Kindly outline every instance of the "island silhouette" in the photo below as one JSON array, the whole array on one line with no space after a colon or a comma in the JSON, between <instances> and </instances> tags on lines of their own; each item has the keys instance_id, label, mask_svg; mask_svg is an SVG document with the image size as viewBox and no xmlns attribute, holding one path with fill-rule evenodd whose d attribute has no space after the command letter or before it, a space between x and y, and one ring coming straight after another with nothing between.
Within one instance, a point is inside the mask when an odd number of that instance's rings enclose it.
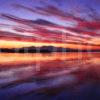
<instances>
[{"instance_id":1,"label":"island silhouette","mask_svg":"<svg viewBox=\"0 0 100 100\"><path fill-rule=\"evenodd\" d=\"M9 48L11 49L7 48L0 48L0 52L14 53L17 53L15 52L20 53L40 53L38 52L43 53L57 52L100 52L100 50L96 50L82 49L78 49L64 48L60 47L48 46L37 47L32 46L30 47L15 48Z\"/></svg>"}]
</instances>

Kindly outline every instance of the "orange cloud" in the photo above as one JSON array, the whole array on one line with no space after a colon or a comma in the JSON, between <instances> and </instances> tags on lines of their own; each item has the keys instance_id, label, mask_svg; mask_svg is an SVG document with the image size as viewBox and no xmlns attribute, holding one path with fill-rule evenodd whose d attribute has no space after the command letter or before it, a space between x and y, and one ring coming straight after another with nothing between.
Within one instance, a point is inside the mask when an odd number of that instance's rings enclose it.
<instances>
[{"instance_id":1,"label":"orange cloud","mask_svg":"<svg viewBox=\"0 0 100 100\"><path fill-rule=\"evenodd\" d=\"M20 41L13 41L15 40L12 41L8 40L10 41L6 40L0 40L0 48L17 48L26 47L33 46L38 47L45 46L49 46L60 47L67 48L80 49L100 49L100 46L84 45L80 44L74 44L60 43L54 43L50 42L52 43L42 42L34 42Z\"/></svg>"}]
</instances>

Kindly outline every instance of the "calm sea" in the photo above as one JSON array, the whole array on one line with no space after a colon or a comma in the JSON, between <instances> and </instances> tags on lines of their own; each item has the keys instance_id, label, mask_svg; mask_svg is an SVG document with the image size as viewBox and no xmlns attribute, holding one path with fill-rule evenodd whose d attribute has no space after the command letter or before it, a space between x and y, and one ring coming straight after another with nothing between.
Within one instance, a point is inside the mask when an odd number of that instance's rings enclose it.
<instances>
[{"instance_id":1,"label":"calm sea","mask_svg":"<svg viewBox=\"0 0 100 100\"><path fill-rule=\"evenodd\" d=\"M32 53L34 54L28 53L23 53L25 54L19 53L0 53L0 100L100 100L100 53Z\"/></svg>"}]
</instances>

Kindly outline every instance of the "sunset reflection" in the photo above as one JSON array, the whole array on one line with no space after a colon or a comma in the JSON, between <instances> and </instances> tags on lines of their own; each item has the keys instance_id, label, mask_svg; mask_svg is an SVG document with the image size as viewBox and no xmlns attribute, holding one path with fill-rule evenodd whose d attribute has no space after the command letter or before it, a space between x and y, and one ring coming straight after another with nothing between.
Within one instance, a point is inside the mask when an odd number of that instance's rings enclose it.
<instances>
[{"instance_id":1,"label":"sunset reflection","mask_svg":"<svg viewBox=\"0 0 100 100\"><path fill-rule=\"evenodd\" d=\"M16 65L23 64L31 64L35 62L39 62L44 61L42 62L53 61L57 60L61 61L66 60L64 61L71 60L76 60L80 59L79 60L83 59L84 60L88 60L90 57L91 59L91 63L92 61L92 60L96 62L98 62L99 59L95 58L96 57L94 56L99 57L98 53L95 53L91 54L90 52L86 53L80 53L82 52L76 53L71 53L73 52L69 53L65 53L64 52L60 53L44 53L46 54L38 53L32 53L34 54L28 53L23 54L25 53L22 54L18 53L0 53L0 58L3 60L0 60L0 64L3 65L13 64L11 65L16 64ZM86 59L87 57L88 59Z\"/></svg>"},{"instance_id":2,"label":"sunset reflection","mask_svg":"<svg viewBox=\"0 0 100 100\"><path fill-rule=\"evenodd\" d=\"M52 93L50 90L54 91L55 89L55 87L58 91L62 91L64 87L65 88L66 88L70 87L70 90L75 91L84 91L82 90L77 90L82 88L79 87L82 85L84 86L89 83L95 85L95 81L99 82L100 78L100 70L99 66L100 66L99 60L100 62L100 57L99 53L91 53L93 54L87 53L49 53L43 54L39 53L31 54L22 54L14 53L16 54L6 53L2 53L1 52L0 57L3 60L1 61L0 62L0 88L3 90L0 90L0 94L5 94L6 97L8 91L11 95L8 96L11 98L13 98L15 96L20 97L21 94L24 99L25 96L29 96L31 93L35 92L39 92L43 91L44 95L47 90L47 94ZM77 88L73 90L71 87L77 87ZM8 86L9 88L9 89L7 88ZM54 92L57 93L57 91ZM71 95L73 95L72 92ZM17 88L17 92L16 90Z\"/></svg>"}]
</instances>

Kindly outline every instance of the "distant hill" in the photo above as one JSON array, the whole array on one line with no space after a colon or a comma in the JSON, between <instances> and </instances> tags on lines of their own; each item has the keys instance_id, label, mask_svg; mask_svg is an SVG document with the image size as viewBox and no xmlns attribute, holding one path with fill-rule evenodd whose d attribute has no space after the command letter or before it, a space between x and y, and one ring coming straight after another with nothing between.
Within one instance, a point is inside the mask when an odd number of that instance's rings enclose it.
<instances>
[{"instance_id":1,"label":"distant hill","mask_svg":"<svg viewBox=\"0 0 100 100\"><path fill-rule=\"evenodd\" d=\"M100 52L100 50L84 50L74 49L66 48L56 47L50 46L36 47L32 46L30 47L16 48L18 49L14 48L10 49L6 48L1 48L0 51L2 52L15 53L17 52L22 53L28 53L26 52L33 53L37 53L35 52L40 53L38 52L44 53L57 52Z\"/></svg>"}]
</instances>

